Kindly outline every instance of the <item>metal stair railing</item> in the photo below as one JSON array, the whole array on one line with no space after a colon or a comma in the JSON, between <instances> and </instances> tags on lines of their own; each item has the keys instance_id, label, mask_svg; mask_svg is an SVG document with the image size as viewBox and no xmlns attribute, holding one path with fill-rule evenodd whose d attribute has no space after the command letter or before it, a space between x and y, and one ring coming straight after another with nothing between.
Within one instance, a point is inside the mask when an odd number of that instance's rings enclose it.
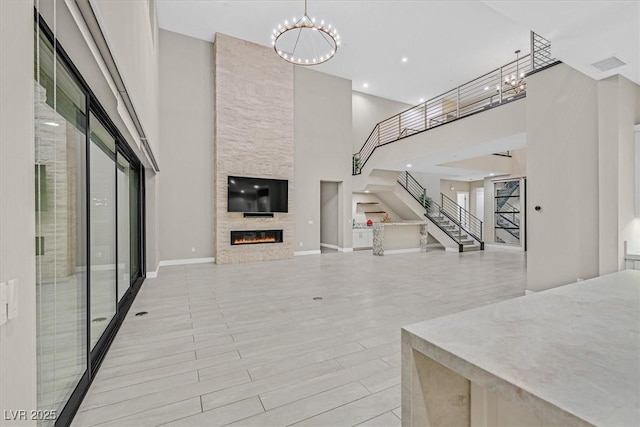
<instances>
[{"instance_id":1,"label":"metal stair railing","mask_svg":"<svg viewBox=\"0 0 640 427\"><path fill-rule=\"evenodd\" d=\"M353 155L353 174L358 175L377 147L403 139L429 129L445 124L481 111L493 108L526 96L526 80L523 74L531 69L530 55L525 55L486 74L380 122L376 125L359 151Z\"/></svg>"},{"instance_id":2,"label":"metal stair railing","mask_svg":"<svg viewBox=\"0 0 640 427\"><path fill-rule=\"evenodd\" d=\"M479 228L479 232L473 233L463 226L459 219L444 209L427 195L426 189L407 171L402 171L397 178L397 182L419 203L425 208L425 215L439 228L455 241L458 245L462 245L463 237L463 231L468 236L479 242L482 249L484 246L482 239L482 223L480 220ZM442 220L448 220L453 225L453 229L447 229L441 224Z\"/></svg>"},{"instance_id":3,"label":"metal stair railing","mask_svg":"<svg viewBox=\"0 0 640 427\"><path fill-rule=\"evenodd\" d=\"M551 54L550 42L531 31L530 53L489 72L484 75L395 115L376 124L373 130L359 151L353 155L353 175L361 174L362 169L377 147L400 140L452 121L526 97L526 74L559 63Z\"/></svg>"},{"instance_id":4,"label":"metal stair railing","mask_svg":"<svg viewBox=\"0 0 640 427\"><path fill-rule=\"evenodd\" d=\"M519 189L520 185L519 181L508 181L504 187L498 190L496 195L499 199L496 201L497 209L501 210L504 205L508 203L508 198L512 196L515 191Z\"/></svg>"},{"instance_id":5,"label":"metal stair railing","mask_svg":"<svg viewBox=\"0 0 640 427\"><path fill-rule=\"evenodd\" d=\"M449 197L441 193L441 204L442 208L446 213L448 217L454 217L460 227L472 237L479 242L483 242L483 222L463 207L459 205Z\"/></svg>"},{"instance_id":6,"label":"metal stair railing","mask_svg":"<svg viewBox=\"0 0 640 427\"><path fill-rule=\"evenodd\" d=\"M502 205L496 213L502 218L514 225L518 227L520 226L520 211L514 206L507 202L502 204Z\"/></svg>"}]
</instances>

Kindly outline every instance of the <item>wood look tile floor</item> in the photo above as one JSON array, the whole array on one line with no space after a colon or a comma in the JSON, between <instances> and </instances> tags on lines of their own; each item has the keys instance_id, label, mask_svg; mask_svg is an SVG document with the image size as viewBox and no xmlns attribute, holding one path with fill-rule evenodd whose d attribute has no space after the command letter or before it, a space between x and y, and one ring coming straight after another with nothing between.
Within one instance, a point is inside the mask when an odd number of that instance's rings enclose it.
<instances>
[{"instance_id":1,"label":"wood look tile floor","mask_svg":"<svg viewBox=\"0 0 640 427\"><path fill-rule=\"evenodd\" d=\"M368 251L296 257L290 260L237 265L204 264L161 268L158 278L145 281L74 420L72 426L289 426L400 426L400 326L524 295L526 274L526 254L516 251L494 249L463 254L435 251L375 257ZM136 317L134 313L148 310L146 316Z\"/></svg>"}]
</instances>

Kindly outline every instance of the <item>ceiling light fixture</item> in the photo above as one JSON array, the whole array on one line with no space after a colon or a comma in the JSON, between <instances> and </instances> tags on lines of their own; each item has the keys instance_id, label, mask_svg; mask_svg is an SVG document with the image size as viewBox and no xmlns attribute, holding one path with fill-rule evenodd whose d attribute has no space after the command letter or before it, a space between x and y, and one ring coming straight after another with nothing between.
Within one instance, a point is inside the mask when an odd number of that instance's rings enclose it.
<instances>
[{"instance_id":1,"label":"ceiling light fixture","mask_svg":"<svg viewBox=\"0 0 640 427\"><path fill-rule=\"evenodd\" d=\"M364 83L363 86L363 88L368 88L369 84L368 86L368 83Z\"/></svg>"},{"instance_id":2,"label":"ceiling light fixture","mask_svg":"<svg viewBox=\"0 0 640 427\"><path fill-rule=\"evenodd\" d=\"M287 19L283 24L279 24L273 31L271 36L273 48L281 58L296 65L312 66L326 62L334 56L340 44L340 37L337 30L323 20L317 23L315 18L309 18L307 11L307 0L305 0L304 15L299 19L294 18L290 23Z\"/></svg>"},{"instance_id":3,"label":"ceiling light fixture","mask_svg":"<svg viewBox=\"0 0 640 427\"><path fill-rule=\"evenodd\" d=\"M509 76L505 76L505 85L509 85L512 87L506 89L507 91L512 89L514 93L517 94L525 90L524 73L519 73L519 53L521 52L519 49L514 52L517 56L516 63L516 73Z\"/></svg>"},{"instance_id":4,"label":"ceiling light fixture","mask_svg":"<svg viewBox=\"0 0 640 427\"><path fill-rule=\"evenodd\" d=\"M424 98L420 98L419 102L422 103L425 101Z\"/></svg>"},{"instance_id":5,"label":"ceiling light fixture","mask_svg":"<svg viewBox=\"0 0 640 427\"><path fill-rule=\"evenodd\" d=\"M407 168L411 168L412 166L412 164L407 164L406 166Z\"/></svg>"},{"instance_id":6,"label":"ceiling light fixture","mask_svg":"<svg viewBox=\"0 0 640 427\"><path fill-rule=\"evenodd\" d=\"M406 57L404 57L400 60L404 63L406 63L408 60L408 58Z\"/></svg>"}]
</instances>

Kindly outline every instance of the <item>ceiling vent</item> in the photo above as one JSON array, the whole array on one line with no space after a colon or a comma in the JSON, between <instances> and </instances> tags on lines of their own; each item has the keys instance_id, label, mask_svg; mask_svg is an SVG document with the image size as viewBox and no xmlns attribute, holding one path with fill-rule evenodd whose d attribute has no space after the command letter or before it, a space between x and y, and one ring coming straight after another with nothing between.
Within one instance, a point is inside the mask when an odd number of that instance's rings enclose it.
<instances>
[{"instance_id":1,"label":"ceiling vent","mask_svg":"<svg viewBox=\"0 0 640 427\"><path fill-rule=\"evenodd\" d=\"M603 72L609 71L616 68L617 68L627 64L615 56L610 57L592 64L594 67Z\"/></svg>"}]
</instances>

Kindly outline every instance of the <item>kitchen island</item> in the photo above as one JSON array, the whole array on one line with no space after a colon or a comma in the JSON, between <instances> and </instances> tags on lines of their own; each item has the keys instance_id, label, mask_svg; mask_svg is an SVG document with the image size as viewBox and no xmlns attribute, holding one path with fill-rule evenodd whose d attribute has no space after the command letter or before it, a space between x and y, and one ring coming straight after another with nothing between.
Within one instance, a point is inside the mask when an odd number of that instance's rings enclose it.
<instances>
[{"instance_id":1,"label":"kitchen island","mask_svg":"<svg viewBox=\"0 0 640 427\"><path fill-rule=\"evenodd\" d=\"M373 255L381 256L385 254L397 253L416 252L422 250L426 250L427 238L427 223L418 221L407 221L405 222L374 223L373 228Z\"/></svg>"},{"instance_id":2,"label":"kitchen island","mask_svg":"<svg viewBox=\"0 0 640 427\"><path fill-rule=\"evenodd\" d=\"M408 326L402 329L402 422L403 426L580 426L640 426L640 272L628 270Z\"/></svg>"}]
</instances>

